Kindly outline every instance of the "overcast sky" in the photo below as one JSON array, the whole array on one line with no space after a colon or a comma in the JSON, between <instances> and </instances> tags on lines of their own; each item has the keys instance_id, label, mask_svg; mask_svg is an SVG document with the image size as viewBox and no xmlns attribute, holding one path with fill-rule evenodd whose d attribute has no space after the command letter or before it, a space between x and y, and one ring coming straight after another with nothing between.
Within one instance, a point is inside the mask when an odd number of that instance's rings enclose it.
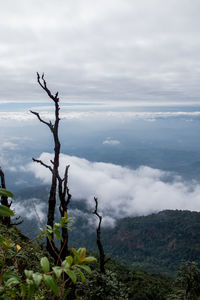
<instances>
[{"instance_id":1,"label":"overcast sky","mask_svg":"<svg viewBox=\"0 0 200 300\"><path fill-rule=\"evenodd\" d=\"M25 101L46 99L36 82L36 71L45 72L48 83L54 92L59 91L63 100L105 101L116 100L120 101L175 102L200 102L200 0L194 0L96 0L20 0L16 1L7 0L1 2L0 11L0 101L20 100Z\"/></svg>"}]
</instances>

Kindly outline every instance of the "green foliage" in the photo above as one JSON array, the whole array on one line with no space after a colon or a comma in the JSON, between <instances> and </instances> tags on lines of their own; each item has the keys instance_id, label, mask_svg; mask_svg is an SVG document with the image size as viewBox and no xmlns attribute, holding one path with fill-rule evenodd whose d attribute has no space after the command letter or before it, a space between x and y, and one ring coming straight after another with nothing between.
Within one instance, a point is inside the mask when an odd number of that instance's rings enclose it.
<instances>
[{"instance_id":1,"label":"green foliage","mask_svg":"<svg viewBox=\"0 0 200 300\"><path fill-rule=\"evenodd\" d=\"M40 252L38 248L26 238L21 234L21 243L17 244L12 240L15 240L8 237L8 232L11 232L10 237L16 236L18 233L18 241L20 237L20 233L14 226L8 230L7 226L1 225L0 244L0 265L1 269L0 274L0 299L46 299L51 298L52 294L60 298L58 299L67 299L67 295L69 291L66 290L66 283L69 287L71 282L75 283L80 279L83 283L86 279L85 273L91 274L91 269L87 264L97 260L93 257L86 257L86 248L79 248L78 250L72 249L73 255L66 257L60 266L53 266L52 269L50 259L46 256L41 256L39 265L36 253ZM32 270L25 269L23 274L20 264L21 259L30 262L30 257L25 259L24 253L29 247L29 243L32 250L36 249L34 254L36 261L35 265L39 267L30 269ZM56 233L57 230L66 226L70 221L65 213L65 217L60 220L53 229L51 233ZM48 237L50 228L47 227L45 231L41 234ZM26 239L25 246L23 239Z\"/></svg>"},{"instance_id":2,"label":"green foliage","mask_svg":"<svg viewBox=\"0 0 200 300\"><path fill-rule=\"evenodd\" d=\"M7 217L14 216L14 212L7 207L3 205L0 205L0 216Z\"/></svg>"},{"instance_id":3,"label":"green foliage","mask_svg":"<svg viewBox=\"0 0 200 300\"><path fill-rule=\"evenodd\" d=\"M178 271L176 283L177 285L178 286L184 290L184 293L185 299L198 300L200 297L200 270L195 262L182 262L182 263Z\"/></svg>"},{"instance_id":4,"label":"green foliage","mask_svg":"<svg viewBox=\"0 0 200 300\"><path fill-rule=\"evenodd\" d=\"M108 270L105 274L99 273L98 271L94 271L91 277L84 283L84 287L80 282L78 286L78 287L80 295L85 299L99 299L114 300L112 299L124 300L129 299L128 296L128 292L127 288L124 284L120 282L118 277L116 273L113 272Z\"/></svg>"},{"instance_id":5,"label":"green foliage","mask_svg":"<svg viewBox=\"0 0 200 300\"><path fill-rule=\"evenodd\" d=\"M66 257L64 261L62 262L61 266L54 266L51 271L49 259L46 257L42 257L40 261L40 265L43 272L36 272L25 270L26 282L26 292L24 298L31 290L32 296L37 294L36 289L44 283L56 296L60 297L60 299L64 299L65 295L65 287L67 282L71 281L75 284L78 279L78 275L83 283L86 279L85 274L82 273L81 269L82 269L91 275L91 269L86 264L90 262L95 261L95 258L91 257L86 257L86 248L81 248L77 250L73 249L74 256L70 256ZM63 276L67 273L67 277Z\"/></svg>"},{"instance_id":6,"label":"green foliage","mask_svg":"<svg viewBox=\"0 0 200 300\"><path fill-rule=\"evenodd\" d=\"M0 196L4 196L12 198L14 197L13 193L4 188L0 188Z\"/></svg>"},{"instance_id":7,"label":"green foliage","mask_svg":"<svg viewBox=\"0 0 200 300\"><path fill-rule=\"evenodd\" d=\"M14 216L14 212L7 207L3 205L0 205L0 216L7 217L9 217ZM12 194L13 193L7 190L8 189L0 188L0 197L3 196L9 197L12 198L15 196Z\"/></svg>"},{"instance_id":8,"label":"green foliage","mask_svg":"<svg viewBox=\"0 0 200 300\"><path fill-rule=\"evenodd\" d=\"M196 212L175 210L168 210L146 216L125 218L117 220L115 228L102 228L102 242L104 246L105 253L115 259L137 270L144 270L151 273L158 274L158 273L169 276L176 276L176 272L182 261L196 261L200 264L200 212ZM83 227L84 217L81 224L80 220L74 224L73 232L70 236L70 243L78 247L86 243L89 250L96 250L95 237L95 232L93 233L86 228L85 234L82 229Z\"/></svg>"},{"instance_id":9,"label":"green foliage","mask_svg":"<svg viewBox=\"0 0 200 300\"><path fill-rule=\"evenodd\" d=\"M57 240L59 240L63 241L62 234L61 236L60 229L65 228L71 231L72 230L72 226L67 224L72 223L72 218L68 218L67 216L67 212L65 212L64 215L65 216L61 218L59 223L54 223L53 227L49 226L51 225L46 225L45 228L40 228L40 233L38 236L39 239L42 240L42 238L46 237L50 240L48 241L52 241L54 235L56 236Z\"/></svg>"}]
</instances>

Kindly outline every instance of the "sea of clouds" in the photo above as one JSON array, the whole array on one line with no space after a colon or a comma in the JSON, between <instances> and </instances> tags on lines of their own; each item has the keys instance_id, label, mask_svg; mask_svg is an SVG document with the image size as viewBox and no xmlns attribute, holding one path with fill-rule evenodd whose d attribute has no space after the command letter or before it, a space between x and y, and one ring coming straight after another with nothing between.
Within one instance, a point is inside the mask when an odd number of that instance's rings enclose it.
<instances>
[{"instance_id":1,"label":"sea of clouds","mask_svg":"<svg viewBox=\"0 0 200 300\"><path fill-rule=\"evenodd\" d=\"M66 165L70 164L69 175L69 187L74 199L83 199L89 208L94 208L94 196L99 198L99 208L105 219L107 226L113 226L116 219L131 216L145 215L167 209L176 209L198 211L200 210L200 185L196 182L186 182L180 177L168 172L146 166L141 166L135 170L110 163L96 162L91 162L82 158L61 154L60 159L60 171L63 175ZM25 170L33 173L35 177L39 179L44 184L51 184L51 174L48 169L34 162L27 165ZM51 164L50 161L54 155L50 153L42 153L38 158L47 164ZM42 206L37 208L43 209Z\"/></svg>"}]
</instances>

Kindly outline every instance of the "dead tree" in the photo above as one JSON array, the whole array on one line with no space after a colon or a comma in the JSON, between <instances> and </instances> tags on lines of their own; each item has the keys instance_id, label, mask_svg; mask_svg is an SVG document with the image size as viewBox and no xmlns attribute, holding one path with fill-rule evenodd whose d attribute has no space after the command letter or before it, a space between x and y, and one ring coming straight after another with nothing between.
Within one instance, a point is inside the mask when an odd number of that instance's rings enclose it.
<instances>
[{"instance_id":1,"label":"dead tree","mask_svg":"<svg viewBox=\"0 0 200 300\"><path fill-rule=\"evenodd\" d=\"M10 208L10 207L12 203L12 200L10 204L9 205L8 197L6 196L1 196L1 204L9 208ZM0 166L0 170L1 186L2 188L6 189L5 178L4 173L1 168ZM11 218L9 217L2 217L2 220L3 224L7 225L9 226L11 222Z\"/></svg>"},{"instance_id":2,"label":"dead tree","mask_svg":"<svg viewBox=\"0 0 200 300\"><path fill-rule=\"evenodd\" d=\"M13 225L18 225L23 223L23 220L20 220L21 216L19 216L14 219L18 222L11 223L11 218L9 217L1 217L1 219L3 223L4 224L8 226ZM10 208L12 204L12 200L9 204L8 197L9 196L1 196L1 204L9 208ZM1 184L1 188L6 189L5 176L3 171L0 166L0 172Z\"/></svg>"},{"instance_id":3,"label":"dead tree","mask_svg":"<svg viewBox=\"0 0 200 300\"><path fill-rule=\"evenodd\" d=\"M102 243L101 242L101 227L102 217L98 212L98 200L95 196L94 198L95 204L95 209L93 213L94 214L98 217L99 221L98 226L96 231L97 235L97 244L99 251L100 267L100 272L104 274L105 274L105 263L106 263L105 259L105 255Z\"/></svg>"},{"instance_id":4,"label":"dead tree","mask_svg":"<svg viewBox=\"0 0 200 300\"><path fill-rule=\"evenodd\" d=\"M42 89L46 92L50 99L53 101L55 109L55 119L53 123L50 121L48 122L42 119L39 113L32 111L30 112L35 115L39 121L49 127L54 139L54 158L50 161L50 165L47 164L40 160L33 158L33 161L36 162L49 169L52 175L50 191L48 203L48 207L47 224L53 227L55 214L56 203L57 191L59 196L60 204L59 209L61 217L64 217L64 213L67 211L68 207L71 197L68 186L68 176L69 164L65 170L64 178L60 177L59 168L60 150L61 146L59 138L59 120L60 122L59 109L60 111L58 91L54 96L48 88L46 82L44 78L44 73L41 78L38 72L37 75L37 80ZM63 240L61 244L60 250L56 247L53 240L50 242L47 238L47 249L54 259L57 261L58 257L62 259L69 254L68 243L68 232L66 228L62 228L62 236Z\"/></svg>"}]
</instances>

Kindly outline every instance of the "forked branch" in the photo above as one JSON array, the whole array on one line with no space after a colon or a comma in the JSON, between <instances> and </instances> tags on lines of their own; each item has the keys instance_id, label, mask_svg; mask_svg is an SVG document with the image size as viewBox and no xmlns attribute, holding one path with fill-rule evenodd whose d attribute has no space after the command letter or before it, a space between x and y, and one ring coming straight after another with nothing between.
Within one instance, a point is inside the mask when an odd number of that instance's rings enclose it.
<instances>
[{"instance_id":1,"label":"forked branch","mask_svg":"<svg viewBox=\"0 0 200 300\"><path fill-rule=\"evenodd\" d=\"M40 77L39 73L37 73L37 80L39 84L42 88L53 101L55 109L55 118L53 123L50 121L48 122L42 119L39 113L31 111L38 119L42 123L43 123L49 127L54 139L54 158L50 162L51 164L49 165L40 160L32 158L34 159L32 160L40 164L51 171L52 175L50 191L49 198L48 215L47 220L47 224L53 227L54 223L55 211L56 205L57 189L58 187L58 191L60 203L60 213L62 218L67 210L68 206L71 196L68 187L68 172L69 166L66 167L64 178L62 179L59 173L60 149L61 146L59 138L59 120L60 122L59 113L60 108L59 105L58 91L54 96L50 91L44 78L44 74ZM56 248L53 238L53 233L51 242L50 244L47 238L47 248L50 253L54 258L56 262L59 255L62 259L69 254L68 245L68 233L66 228L62 228L62 237L63 241L61 244L61 252L56 257L55 252L59 253Z\"/></svg>"},{"instance_id":2,"label":"forked branch","mask_svg":"<svg viewBox=\"0 0 200 300\"><path fill-rule=\"evenodd\" d=\"M45 91L51 99L55 102L59 102L58 93L57 91L55 95L54 97L51 92L48 88L46 82L44 78L44 73L43 73L41 78L38 72L37 73L37 80L39 84Z\"/></svg>"}]
</instances>

